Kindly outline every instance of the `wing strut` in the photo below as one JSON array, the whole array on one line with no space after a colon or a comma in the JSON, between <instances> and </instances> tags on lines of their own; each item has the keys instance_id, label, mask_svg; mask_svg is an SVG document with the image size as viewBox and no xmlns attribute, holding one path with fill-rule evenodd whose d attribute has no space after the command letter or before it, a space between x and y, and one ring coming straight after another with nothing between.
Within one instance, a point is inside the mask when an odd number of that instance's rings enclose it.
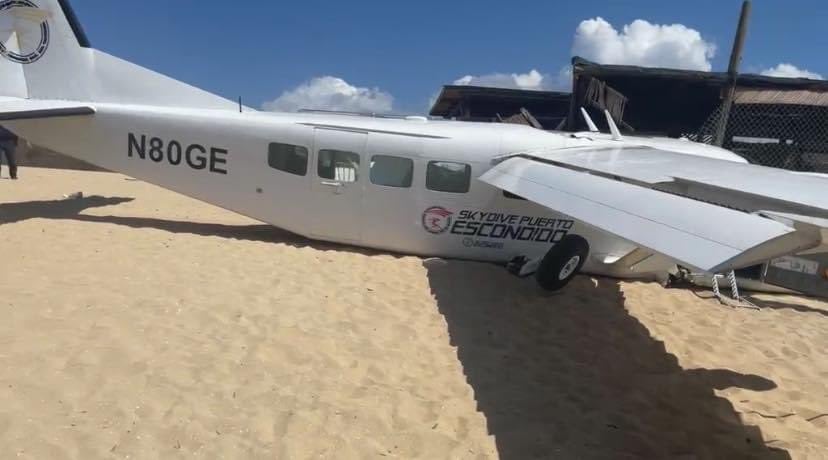
<instances>
[{"instance_id":1,"label":"wing strut","mask_svg":"<svg viewBox=\"0 0 828 460\"><path fill-rule=\"evenodd\" d=\"M612 135L612 139L615 141L624 141L623 137L621 134L619 129L613 119L612 116L608 110L604 111L606 117L609 128Z\"/></svg>"},{"instance_id":2,"label":"wing strut","mask_svg":"<svg viewBox=\"0 0 828 460\"><path fill-rule=\"evenodd\" d=\"M596 133L600 132L596 125L588 113L585 109L586 108L581 107L580 109L583 116L590 132Z\"/></svg>"}]
</instances>

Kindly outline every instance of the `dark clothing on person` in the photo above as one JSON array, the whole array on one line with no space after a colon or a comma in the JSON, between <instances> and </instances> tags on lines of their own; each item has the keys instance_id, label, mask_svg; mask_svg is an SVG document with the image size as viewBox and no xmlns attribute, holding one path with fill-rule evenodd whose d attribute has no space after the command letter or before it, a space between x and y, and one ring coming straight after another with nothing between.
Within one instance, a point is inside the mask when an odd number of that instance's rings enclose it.
<instances>
[{"instance_id":1,"label":"dark clothing on person","mask_svg":"<svg viewBox=\"0 0 828 460\"><path fill-rule=\"evenodd\" d=\"M17 179L17 174L16 149L18 140L17 136L0 126L0 161L4 157L9 168L11 179Z\"/></svg>"}]
</instances>

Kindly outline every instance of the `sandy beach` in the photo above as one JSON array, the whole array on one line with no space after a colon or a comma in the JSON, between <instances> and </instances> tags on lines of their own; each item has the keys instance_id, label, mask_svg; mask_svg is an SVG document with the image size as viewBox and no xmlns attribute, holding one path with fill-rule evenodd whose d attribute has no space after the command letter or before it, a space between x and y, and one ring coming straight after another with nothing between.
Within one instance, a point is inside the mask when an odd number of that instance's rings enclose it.
<instances>
[{"instance_id":1,"label":"sandy beach","mask_svg":"<svg viewBox=\"0 0 828 460\"><path fill-rule=\"evenodd\" d=\"M562 293L544 294L531 279L516 279L496 265L393 255L308 240L118 174L24 168L21 181L0 181L0 458L209 458L634 459L828 458L828 303L794 296L756 295L761 311L733 309L711 300L708 292L580 276ZM82 191L84 199L62 200L62 195Z\"/></svg>"}]
</instances>

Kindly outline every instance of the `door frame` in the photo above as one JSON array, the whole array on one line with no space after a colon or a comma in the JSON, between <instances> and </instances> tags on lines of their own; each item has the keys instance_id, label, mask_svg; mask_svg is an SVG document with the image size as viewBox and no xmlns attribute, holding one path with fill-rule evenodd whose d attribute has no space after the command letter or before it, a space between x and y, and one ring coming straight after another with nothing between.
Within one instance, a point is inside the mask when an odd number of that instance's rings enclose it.
<instances>
[{"instance_id":1,"label":"door frame","mask_svg":"<svg viewBox=\"0 0 828 460\"><path fill-rule=\"evenodd\" d=\"M312 180L311 189L316 205L311 232L315 236L326 240L349 243L358 243L362 241L362 232L364 220L363 204L368 167L366 155L368 133L351 130L315 127L313 133L313 145L309 167L313 170L309 175ZM335 149L359 154L359 166L357 170L357 180L353 182L343 182L319 177L319 149ZM350 219L329 219L331 206L340 206L349 210ZM337 133L342 136L341 144L335 139L330 142L324 139L325 134ZM334 183L340 184L338 189ZM336 232L329 231L336 228Z\"/></svg>"}]
</instances>

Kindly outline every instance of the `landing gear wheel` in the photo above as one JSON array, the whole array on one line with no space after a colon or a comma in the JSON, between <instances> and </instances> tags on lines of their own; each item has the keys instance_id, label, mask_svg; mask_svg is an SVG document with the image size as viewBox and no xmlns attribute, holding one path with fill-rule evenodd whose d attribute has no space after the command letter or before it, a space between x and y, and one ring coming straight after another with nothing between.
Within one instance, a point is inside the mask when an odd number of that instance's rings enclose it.
<instances>
[{"instance_id":1,"label":"landing gear wheel","mask_svg":"<svg viewBox=\"0 0 828 460\"><path fill-rule=\"evenodd\" d=\"M541 287L547 290L554 291L559 290L566 286L582 268L589 254L589 244L584 238L574 235L568 235L550 249L542 260L536 272L536 280Z\"/></svg>"}]
</instances>

